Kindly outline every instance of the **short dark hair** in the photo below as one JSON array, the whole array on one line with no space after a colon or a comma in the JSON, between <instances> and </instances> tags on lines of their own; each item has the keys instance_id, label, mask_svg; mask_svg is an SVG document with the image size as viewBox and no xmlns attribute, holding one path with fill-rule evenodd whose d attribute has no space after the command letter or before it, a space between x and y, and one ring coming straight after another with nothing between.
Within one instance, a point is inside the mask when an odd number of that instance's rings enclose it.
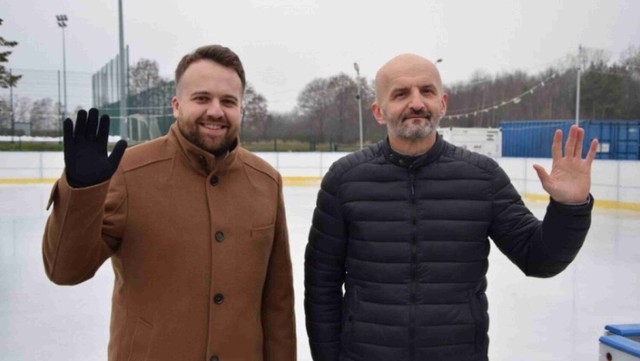
<instances>
[{"instance_id":1,"label":"short dark hair","mask_svg":"<svg viewBox=\"0 0 640 361\"><path fill-rule=\"evenodd\" d=\"M244 92L246 85L245 73L242 63L239 58L238 55L228 48L220 45L206 45L196 49L195 51L184 56L178 64L175 71L175 81L177 86L181 78L189 66L195 62L201 60L210 60L225 67L230 68L236 72L240 78L242 85L242 91Z\"/></svg>"}]
</instances>

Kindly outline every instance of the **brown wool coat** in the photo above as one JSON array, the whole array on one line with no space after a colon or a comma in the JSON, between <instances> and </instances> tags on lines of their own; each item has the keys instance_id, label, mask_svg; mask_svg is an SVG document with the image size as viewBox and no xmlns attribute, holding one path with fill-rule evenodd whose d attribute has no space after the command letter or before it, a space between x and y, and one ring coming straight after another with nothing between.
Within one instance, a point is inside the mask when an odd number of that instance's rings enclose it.
<instances>
[{"instance_id":1,"label":"brown wool coat","mask_svg":"<svg viewBox=\"0 0 640 361\"><path fill-rule=\"evenodd\" d=\"M174 124L168 135L127 150L117 171L110 181L82 189L72 189L64 176L54 185L49 205L55 204L46 226L43 243L44 264L48 277L57 284L76 284L91 278L106 259L111 258L115 276L111 321L109 361L181 361L217 359L221 361L288 361L296 359L296 346L292 273L280 175L264 161L239 146L223 159L218 159L188 142Z\"/></svg>"}]
</instances>

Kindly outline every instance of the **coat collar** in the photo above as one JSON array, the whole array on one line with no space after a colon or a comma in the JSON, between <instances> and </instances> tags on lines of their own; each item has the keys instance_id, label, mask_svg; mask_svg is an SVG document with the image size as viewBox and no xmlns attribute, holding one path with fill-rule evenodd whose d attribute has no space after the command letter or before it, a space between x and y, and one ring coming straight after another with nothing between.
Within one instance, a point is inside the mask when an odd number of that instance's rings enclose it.
<instances>
[{"instance_id":1,"label":"coat collar","mask_svg":"<svg viewBox=\"0 0 640 361\"><path fill-rule=\"evenodd\" d=\"M388 137L382 141L381 148L386 159L391 163L398 166L411 169L421 167L433 162L441 156L445 149L445 143L440 134L436 132L436 140L431 149L422 155L414 156L404 155L393 150L390 145Z\"/></svg>"},{"instance_id":2,"label":"coat collar","mask_svg":"<svg viewBox=\"0 0 640 361\"><path fill-rule=\"evenodd\" d=\"M239 140L236 138L235 145L224 155L220 156L216 156L196 146L184 137L179 129L176 121L171 125L169 133L169 138L174 140L189 165L196 171L205 175L213 172L218 174L226 172L237 157L239 146Z\"/></svg>"}]
</instances>

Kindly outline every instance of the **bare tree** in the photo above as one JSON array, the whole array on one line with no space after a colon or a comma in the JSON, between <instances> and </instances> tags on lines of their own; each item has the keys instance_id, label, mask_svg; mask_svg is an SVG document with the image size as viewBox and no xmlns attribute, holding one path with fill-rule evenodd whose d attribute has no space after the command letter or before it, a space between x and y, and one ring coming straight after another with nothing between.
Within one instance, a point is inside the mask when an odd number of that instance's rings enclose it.
<instances>
[{"instance_id":1,"label":"bare tree","mask_svg":"<svg viewBox=\"0 0 640 361\"><path fill-rule=\"evenodd\" d=\"M159 75L158 63L154 60L146 59L139 59L138 62L129 69L129 94L134 95L157 86L163 80Z\"/></svg>"},{"instance_id":2,"label":"bare tree","mask_svg":"<svg viewBox=\"0 0 640 361\"><path fill-rule=\"evenodd\" d=\"M243 137L246 139L251 139L255 138L262 139L266 138L270 118L266 98L261 94L257 92L251 84L248 84L246 88L244 98L243 129Z\"/></svg>"},{"instance_id":3,"label":"bare tree","mask_svg":"<svg viewBox=\"0 0 640 361\"><path fill-rule=\"evenodd\" d=\"M5 97L0 97L0 129L7 129L11 128L11 110L9 102Z\"/></svg>"},{"instance_id":4,"label":"bare tree","mask_svg":"<svg viewBox=\"0 0 640 361\"><path fill-rule=\"evenodd\" d=\"M54 108L53 101L49 98L45 98L34 101L30 110L30 120L31 126L33 130L52 130L56 129L57 120L57 116L56 111Z\"/></svg>"},{"instance_id":5,"label":"bare tree","mask_svg":"<svg viewBox=\"0 0 640 361\"><path fill-rule=\"evenodd\" d=\"M14 118L15 122L20 123L30 123L30 114L33 102L29 97L23 96L14 96Z\"/></svg>"},{"instance_id":6,"label":"bare tree","mask_svg":"<svg viewBox=\"0 0 640 361\"><path fill-rule=\"evenodd\" d=\"M329 78L327 83L329 94L330 107L329 108L329 118L325 121L332 126L324 132L329 135L332 142L353 142L357 140L359 135L357 100L357 83L350 77L343 73L337 75Z\"/></svg>"},{"instance_id":7,"label":"bare tree","mask_svg":"<svg viewBox=\"0 0 640 361\"><path fill-rule=\"evenodd\" d=\"M315 142L324 140L324 123L328 114L330 105L330 92L327 79L317 78L308 83L298 97L298 107L304 122L308 124L308 135L310 141Z\"/></svg>"}]
</instances>

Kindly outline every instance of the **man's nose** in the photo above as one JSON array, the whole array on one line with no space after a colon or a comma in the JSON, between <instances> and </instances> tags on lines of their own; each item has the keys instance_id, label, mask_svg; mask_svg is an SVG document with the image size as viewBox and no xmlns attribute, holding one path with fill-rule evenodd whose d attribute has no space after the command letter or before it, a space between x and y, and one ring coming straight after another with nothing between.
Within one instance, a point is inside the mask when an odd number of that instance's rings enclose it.
<instances>
[{"instance_id":1,"label":"man's nose","mask_svg":"<svg viewBox=\"0 0 640 361\"><path fill-rule=\"evenodd\" d=\"M207 116L215 119L222 118L224 115L220 102L218 99L213 99L207 108L207 113L206 111Z\"/></svg>"},{"instance_id":2,"label":"man's nose","mask_svg":"<svg viewBox=\"0 0 640 361\"><path fill-rule=\"evenodd\" d=\"M409 100L410 102L408 107L414 111L420 111L425 109L424 99L423 98L419 91L412 91L411 95Z\"/></svg>"}]
</instances>

